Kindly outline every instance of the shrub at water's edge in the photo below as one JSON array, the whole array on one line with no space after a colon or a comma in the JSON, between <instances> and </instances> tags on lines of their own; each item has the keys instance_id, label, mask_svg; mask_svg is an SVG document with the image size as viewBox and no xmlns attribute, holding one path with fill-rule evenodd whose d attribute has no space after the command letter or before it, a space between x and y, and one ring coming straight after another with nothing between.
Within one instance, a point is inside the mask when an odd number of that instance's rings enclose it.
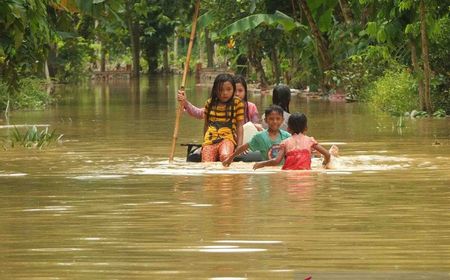
<instances>
[{"instance_id":1,"label":"shrub at water's edge","mask_svg":"<svg viewBox=\"0 0 450 280\"><path fill-rule=\"evenodd\" d=\"M413 77L406 69L395 71L395 70L386 72L386 74L373 83L368 92L368 101L371 106L394 115L401 115L405 112L408 112L418 108L418 92L415 79Z\"/></svg>"},{"instance_id":2,"label":"shrub at water's edge","mask_svg":"<svg viewBox=\"0 0 450 280\"><path fill-rule=\"evenodd\" d=\"M52 97L46 90L46 85L44 80L30 77L21 79L18 84L18 89L14 91L10 91L5 83L0 80L0 107L3 111L6 107L9 98L9 104L10 108L14 110L27 109L35 110L44 108L53 101Z\"/></svg>"}]
</instances>

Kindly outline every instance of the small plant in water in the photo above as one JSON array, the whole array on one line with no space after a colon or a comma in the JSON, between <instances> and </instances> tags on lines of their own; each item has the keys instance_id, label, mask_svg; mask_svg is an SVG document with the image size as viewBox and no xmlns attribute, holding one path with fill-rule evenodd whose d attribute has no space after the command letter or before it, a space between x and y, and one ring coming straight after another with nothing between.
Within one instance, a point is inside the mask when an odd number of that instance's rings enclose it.
<instances>
[{"instance_id":1,"label":"small plant in water","mask_svg":"<svg viewBox=\"0 0 450 280\"><path fill-rule=\"evenodd\" d=\"M446 117L446 113L444 109L440 109L438 110L432 114L433 117L438 118L442 118Z\"/></svg>"},{"instance_id":2,"label":"small plant in water","mask_svg":"<svg viewBox=\"0 0 450 280\"><path fill-rule=\"evenodd\" d=\"M63 136L63 134L56 134L55 130L49 132L48 126L40 132L35 125L27 130L23 135L15 125L14 129L5 142L8 143L11 148L13 148L16 146L22 146L28 148L36 148L41 149L55 142L59 142ZM3 144L4 148L7 147Z\"/></svg>"},{"instance_id":3,"label":"small plant in water","mask_svg":"<svg viewBox=\"0 0 450 280\"><path fill-rule=\"evenodd\" d=\"M399 128L401 128L406 127L405 122L403 116L400 116L397 121L396 127L397 126Z\"/></svg>"}]
</instances>

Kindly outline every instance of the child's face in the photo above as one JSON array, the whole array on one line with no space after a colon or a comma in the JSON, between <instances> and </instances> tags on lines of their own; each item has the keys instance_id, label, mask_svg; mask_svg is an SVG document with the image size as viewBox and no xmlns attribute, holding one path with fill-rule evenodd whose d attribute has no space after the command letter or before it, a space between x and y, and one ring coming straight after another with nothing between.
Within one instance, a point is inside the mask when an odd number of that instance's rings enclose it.
<instances>
[{"instance_id":1,"label":"child's face","mask_svg":"<svg viewBox=\"0 0 450 280\"><path fill-rule=\"evenodd\" d=\"M284 120L283 115L280 114L280 113L273 111L270 114L266 115L265 116L265 122L267 123L269 130L275 131L273 130L279 130L279 129L282 124Z\"/></svg>"},{"instance_id":2,"label":"child's face","mask_svg":"<svg viewBox=\"0 0 450 280\"><path fill-rule=\"evenodd\" d=\"M240 83L237 83L236 86L236 94L234 94L242 100L244 100L246 94L244 86Z\"/></svg>"},{"instance_id":3,"label":"child's face","mask_svg":"<svg viewBox=\"0 0 450 280\"><path fill-rule=\"evenodd\" d=\"M233 87L231 82L227 81L222 84L222 85L219 92L218 97L220 101L221 102L225 103L230 100L230 99L233 95Z\"/></svg>"}]
</instances>

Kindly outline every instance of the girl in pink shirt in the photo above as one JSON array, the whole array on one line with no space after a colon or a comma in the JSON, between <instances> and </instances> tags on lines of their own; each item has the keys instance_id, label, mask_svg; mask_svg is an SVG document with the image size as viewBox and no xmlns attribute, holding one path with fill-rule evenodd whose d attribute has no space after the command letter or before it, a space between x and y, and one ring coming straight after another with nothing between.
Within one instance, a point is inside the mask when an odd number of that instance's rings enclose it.
<instances>
[{"instance_id":1,"label":"girl in pink shirt","mask_svg":"<svg viewBox=\"0 0 450 280\"><path fill-rule=\"evenodd\" d=\"M307 119L304 114L294 113L289 117L288 124L288 130L292 135L291 137L282 141L280 147L277 157L271 160L255 163L253 168L256 169L266 166L276 166L284 159L285 161L282 170L311 170L311 158L313 149L316 150L324 156L323 166L327 168L330 161L330 153L320 145L317 142L313 137L306 136L304 133L307 129Z\"/></svg>"}]
</instances>

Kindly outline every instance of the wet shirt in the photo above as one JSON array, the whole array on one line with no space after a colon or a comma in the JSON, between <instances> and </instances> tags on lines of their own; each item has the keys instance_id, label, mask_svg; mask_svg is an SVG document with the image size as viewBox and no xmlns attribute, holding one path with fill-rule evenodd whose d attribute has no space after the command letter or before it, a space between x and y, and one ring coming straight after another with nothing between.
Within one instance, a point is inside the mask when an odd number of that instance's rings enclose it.
<instances>
[{"instance_id":1,"label":"wet shirt","mask_svg":"<svg viewBox=\"0 0 450 280\"><path fill-rule=\"evenodd\" d=\"M236 127L237 123L244 120L244 104L238 97L234 97L231 105L219 105L210 107L211 99L208 99L206 103L204 109L205 119L208 119L208 127L204 137L203 145L209 145L217 143L224 139L228 139L236 145L236 141L234 137L234 132L236 131Z\"/></svg>"},{"instance_id":2,"label":"wet shirt","mask_svg":"<svg viewBox=\"0 0 450 280\"><path fill-rule=\"evenodd\" d=\"M277 137L274 141L270 138L268 130L265 130L253 136L253 137L248 144L250 150L255 151L259 151L264 161L276 157L278 153L280 143L291 136L287 131L280 129Z\"/></svg>"},{"instance_id":3,"label":"wet shirt","mask_svg":"<svg viewBox=\"0 0 450 280\"><path fill-rule=\"evenodd\" d=\"M285 149L285 161L282 169L287 170L307 170L311 169L311 161L312 151L317 144L318 144L316 140L312 137L307 136L301 133L299 134L294 134L289 138L281 142L280 146Z\"/></svg>"}]
</instances>

